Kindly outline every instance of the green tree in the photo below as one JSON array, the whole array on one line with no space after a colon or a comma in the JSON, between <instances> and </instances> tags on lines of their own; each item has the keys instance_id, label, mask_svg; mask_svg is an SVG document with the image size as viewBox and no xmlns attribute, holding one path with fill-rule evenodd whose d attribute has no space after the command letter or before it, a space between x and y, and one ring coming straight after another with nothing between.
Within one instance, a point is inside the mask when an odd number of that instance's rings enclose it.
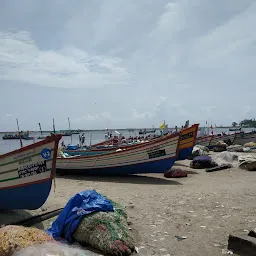
<instances>
[{"instance_id":1,"label":"green tree","mask_svg":"<svg viewBox=\"0 0 256 256\"><path fill-rule=\"evenodd\" d=\"M234 122L232 124L233 128L234 127L238 125L238 123Z\"/></svg>"}]
</instances>

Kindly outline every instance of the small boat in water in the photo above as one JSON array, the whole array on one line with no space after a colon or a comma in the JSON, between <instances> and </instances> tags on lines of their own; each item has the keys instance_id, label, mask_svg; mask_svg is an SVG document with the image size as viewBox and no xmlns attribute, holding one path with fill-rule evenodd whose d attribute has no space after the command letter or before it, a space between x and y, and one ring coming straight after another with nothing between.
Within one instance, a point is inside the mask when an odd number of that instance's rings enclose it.
<instances>
[{"instance_id":1,"label":"small boat in water","mask_svg":"<svg viewBox=\"0 0 256 256\"><path fill-rule=\"evenodd\" d=\"M229 128L229 131L241 131L242 127L231 127L233 128Z\"/></svg>"},{"instance_id":2,"label":"small boat in water","mask_svg":"<svg viewBox=\"0 0 256 256\"><path fill-rule=\"evenodd\" d=\"M57 158L56 166L57 170L63 173L80 173L92 175L125 175L143 173L164 173L170 169L173 165L177 156L180 137L180 133L175 134L171 134L163 136L158 139L156 139L149 143L143 143L128 147L124 149L120 149L103 154L99 154L86 156L75 156L67 157L63 155Z\"/></svg>"},{"instance_id":3,"label":"small boat in water","mask_svg":"<svg viewBox=\"0 0 256 256\"><path fill-rule=\"evenodd\" d=\"M26 140L34 140L32 139L34 138L29 136L29 131L25 132L20 132L20 136L18 133L10 134L6 134L1 138L4 140L17 140L21 139Z\"/></svg>"},{"instance_id":4,"label":"small boat in water","mask_svg":"<svg viewBox=\"0 0 256 256\"><path fill-rule=\"evenodd\" d=\"M145 129L147 128L143 129L140 129L139 132L140 135L145 134L151 133L155 133L156 131L156 129L155 128L151 129Z\"/></svg>"},{"instance_id":5,"label":"small boat in water","mask_svg":"<svg viewBox=\"0 0 256 256\"><path fill-rule=\"evenodd\" d=\"M31 210L40 208L47 199L50 192L56 165L56 159L59 141L62 137L59 135L53 135L48 137L44 140L13 151L2 155L0 155L0 209L29 209Z\"/></svg>"}]
</instances>

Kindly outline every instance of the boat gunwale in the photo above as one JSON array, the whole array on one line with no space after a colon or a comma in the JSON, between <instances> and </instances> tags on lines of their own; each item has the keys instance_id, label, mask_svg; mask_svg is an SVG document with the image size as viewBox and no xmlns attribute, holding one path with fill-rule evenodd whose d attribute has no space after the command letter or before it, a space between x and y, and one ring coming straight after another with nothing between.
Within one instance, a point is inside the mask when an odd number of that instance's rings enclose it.
<instances>
[{"instance_id":1,"label":"boat gunwale","mask_svg":"<svg viewBox=\"0 0 256 256\"><path fill-rule=\"evenodd\" d=\"M168 140L173 138L178 137L177 146L175 156L177 157L179 149L178 150L181 138L181 132L180 132L173 134L169 134L160 138L155 140L155 141L138 144L130 147L127 147L127 149L119 151L112 151L102 155L95 154L97 155L81 156L75 156L68 158L57 157L58 162L60 160L62 161L67 160L72 161L72 159L83 159L94 158L105 157L111 155L123 153L126 153L130 151L139 149L149 146L147 145L151 145L151 146L160 142L162 142L168 139Z\"/></svg>"},{"instance_id":2,"label":"boat gunwale","mask_svg":"<svg viewBox=\"0 0 256 256\"><path fill-rule=\"evenodd\" d=\"M30 150L43 145L50 143L55 141L55 142L59 141L62 137L62 135L58 134L56 135L52 135L47 137L43 140L26 146L4 154L0 155L0 159L16 154L21 153L25 151Z\"/></svg>"},{"instance_id":3,"label":"boat gunwale","mask_svg":"<svg viewBox=\"0 0 256 256\"><path fill-rule=\"evenodd\" d=\"M36 184L41 183L46 181L51 180L54 178L56 170L56 163L58 147L58 143L62 137L61 135L57 134L58 135L54 135L48 136L45 140L37 142L27 146L5 154L4 155L0 155L0 158L8 156L15 154L32 149L47 144L54 142L55 142L54 149L54 151L52 159L51 173L49 178L40 179L33 181L20 184L13 185L11 186L1 187L0 190L6 189L10 189L20 187Z\"/></svg>"}]
</instances>

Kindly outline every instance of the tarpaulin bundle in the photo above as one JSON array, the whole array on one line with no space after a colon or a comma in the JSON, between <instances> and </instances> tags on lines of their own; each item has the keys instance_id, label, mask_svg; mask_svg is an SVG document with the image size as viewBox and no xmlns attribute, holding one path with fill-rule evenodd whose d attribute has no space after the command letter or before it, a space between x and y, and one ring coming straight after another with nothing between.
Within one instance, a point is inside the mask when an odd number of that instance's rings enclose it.
<instances>
[{"instance_id":1,"label":"tarpaulin bundle","mask_svg":"<svg viewBox=\"0 0 256 256\"><path fill-rule=\"evenodd\" d=\"M89 245L106 253L113 255L129 255L134 251L135 247L134 239L130 233L127 222L127 215L125 209L118 204L97 193L95 190L87 190L77 194L71 198L55 222L53 222L52 226L47 232L52 235L55 239L59 238L63 238L70 242L78 242Z\"/></svg>"},{"instance_id":2,"label":"tarpaulin bundle","mask_svg":"<svg viewBox=\"0 0 256 256\"><path fill-rule=\"evenodd\" d=\"M72 234L76 229L84 216L94 212L101 211L114 211L112 203L107 199L98 193L94 190L86 190L79 193L72 197L68 202L56 220L52 223L52 227L47 230L47 233L51 235L54 238L63 238L70 242L73 242Z\"/></svg>"},{"instance_id":3,"label":"tarpaulin bundle","mask_svg":"<svg viewBox=\"0 0 256 256\"><path fill-rule=\"evenodd\" d=\"M191 161L190 166L191 168L200 169L205 168L209 168L218 166L218 164L214 161L212 160L210 156L198 156L196 157Z\"/></svg>"}]
</instances>

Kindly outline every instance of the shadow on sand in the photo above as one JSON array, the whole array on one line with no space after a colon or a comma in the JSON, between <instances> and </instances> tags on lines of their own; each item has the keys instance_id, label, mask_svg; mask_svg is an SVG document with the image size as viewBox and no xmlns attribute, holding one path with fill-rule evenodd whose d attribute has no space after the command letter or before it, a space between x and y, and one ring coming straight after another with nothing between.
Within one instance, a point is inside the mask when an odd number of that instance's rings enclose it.
<instances>
[{"instance_id":1,"label":"shadow on sand","mask_svg":"<svg viewBox=\"0 0 256 256\"><path fill-rule=\"evenodd\" d=\"M180 162L175 162L173 167L179 166L189 168L191 167L187 164L184 164Z\"/></svg>"},{"instance_id":2,"label":"shadow on sand","mask_svg":"<svg viewBox=\"0 0 256 256\"><path fill-rule=\"evenodd\" d=\"M100 176L78 175L66 174L64 175L58 175L57 177L61 179L66 179L90 181L104 182L121 183L142 184L165 185L184 185L181 183L176 181L163 178L159 177L146 176L138 175L116 176Z\"/></svg>"},{"instance_id":3,"label":"shadow on sand","mask_svg":"<svg viewBox=\"0 0 256 256\"><path fill-rule=\"evenodd\" d=\"M191 169L189 165L188 167L188 165L176 162L175 163L174 168L177 167L179 168L180 166L182 168L183 167ZM184 169L183 170L184 172L188 174L198 174L198 172L190 170Z\"/></svg>"},{"instance_id":4,"label":"shadow on sand","mask_svg":"<svg viewBox=\"0 0 256 256\"><path fill-rule=\"evenodd\" d=\"M17 222L31 218L33 216L29 211L23 210L0 210L0 226L3 225L8 225L10 224L15 225L16 221ZM41 229L44 229L43 224L39 223L37 223L37 227Z\"/></svg>"}]
</instances>

